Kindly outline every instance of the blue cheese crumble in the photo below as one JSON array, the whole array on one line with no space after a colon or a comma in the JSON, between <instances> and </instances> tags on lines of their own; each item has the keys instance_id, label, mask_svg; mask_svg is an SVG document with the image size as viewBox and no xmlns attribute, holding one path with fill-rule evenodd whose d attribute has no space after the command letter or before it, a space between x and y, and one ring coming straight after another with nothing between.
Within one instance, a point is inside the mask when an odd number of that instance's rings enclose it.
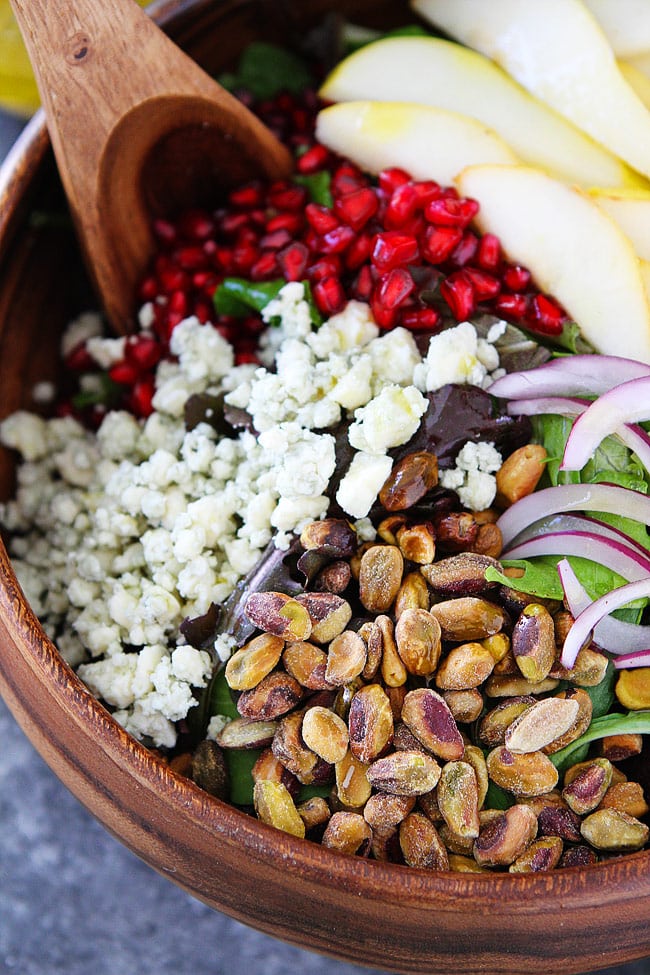
<instances>
[{"instance_id":1,"label":"blue cheese crumble","mask_svg":"<svg viewBox=\"0 0 650 975\"><path fill-rule=\"evenodd\" d=\"M375 536L367 516L393 465L388 451L408 441L416 432L427 407L426 393L452 381L487 385L499 363L492 336L481 340L468 322L433 337L423 359L410 332L401 328L381 334L366 304L355 301L315 329L302 283L289 283L264 310L261 365L235 366L233 349L217 331L189 317L175 328L171 343L173 359L158 366L152 416L141 422L122 410L109 412L95 434L70 418L44 419L22 410L0 423L0 441L21 453L15 498L0 507L1 522L12 535L12 558L17 577L45 629L92 692L113 708L116 719L134 736L170 748L176 741L175 725L197 702L193 691L206 685L213 667L210 654L186 645L179 629L184 618L204 614L212 603L221 603L256 562L271 539L282 550L306 524L327 514L329 484L335 471L335 440L329 430L347 418L352 459L342 478L335 498L366 540ZM469 444L460 452L456 469L442 474L469 507L487 507L499 455L490 445ZM228 404L249 411L257 435L243 430L235 439L223 438L206 422L186 431L183 408L190 395L225 393ZM92 354L105 368L122 355L123 340L101 338L96 317L86 315L72 325L62 344L68 350L90 336ZM215 654L225 661L235 642L226 634L215 641Z\"/></svg>"}]
</instances>

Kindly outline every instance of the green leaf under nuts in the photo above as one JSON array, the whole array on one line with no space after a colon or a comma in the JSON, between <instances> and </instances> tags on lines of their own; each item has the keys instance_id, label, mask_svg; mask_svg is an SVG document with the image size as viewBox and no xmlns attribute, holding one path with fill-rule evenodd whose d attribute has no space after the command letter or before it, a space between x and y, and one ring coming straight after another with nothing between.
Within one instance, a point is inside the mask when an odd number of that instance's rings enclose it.
<instances>
[{"instance_id":1,"label":"green leaf under nuts","mask_svg":"<svg viewBox=\"0 0 650 975\"><path fill-rule=\"evenodd\" d=\"M585 746L595 741L611 735L628 734L650 734L650 710L607 714L593 720L585 733L573 742L548 757L561 773L571 765L579 760L579 754Z\"/></svg>"}]
</instances>

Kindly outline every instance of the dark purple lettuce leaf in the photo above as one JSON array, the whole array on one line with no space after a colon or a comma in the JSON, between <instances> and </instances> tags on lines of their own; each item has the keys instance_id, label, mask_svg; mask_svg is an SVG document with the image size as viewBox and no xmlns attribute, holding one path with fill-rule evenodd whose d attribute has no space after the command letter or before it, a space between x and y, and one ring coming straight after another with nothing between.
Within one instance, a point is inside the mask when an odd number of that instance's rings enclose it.
<instances>
[{"instance_id":1,"label":"dark purple lettuce leaf","mask_svg":"<svg viewBox=\"0 0 650 975\"><path fill-rule=\"evenodd\" d=\"M390 452L395 461L412 452L427 450L436 454L440 468L453 467L458 452L467 441L494 443L497 450L505 457L521 446L529 442L532 433L529 419L525 417L512 417L502 412L502 405L481 388L475 386L452 384L427 394L429 406L417 432L407 443Z\"/></svg>"}]
</instances>

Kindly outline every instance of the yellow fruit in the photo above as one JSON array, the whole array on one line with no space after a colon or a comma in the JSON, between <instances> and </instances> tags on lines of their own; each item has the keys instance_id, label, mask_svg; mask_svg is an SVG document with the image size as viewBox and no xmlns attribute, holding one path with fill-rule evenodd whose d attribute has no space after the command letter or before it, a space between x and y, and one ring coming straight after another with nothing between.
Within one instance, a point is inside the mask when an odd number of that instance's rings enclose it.
<instances>
[{"instance_id":1,"label":"yellow fruit","mask_svg":"<svg viewBox=\"0 0 650 975\"><path fill-rule=\"evenodd\" d=\"M30 62L18 27L16 23L8 0L0 0L0 107L24 116L29 116L39 107L40 99L36 83L33 76ZM148 0L137 0L143 7Z\"/></svg>"},{"instance_id":2,"label":"yellow fruit","mask_svg":"<svg viewBox=\"0 0 650 975\"><path fill-rule=\"evenodd\" d=\"M650 667L643 667L630 670L622 670L618 678L615 689L616 697L623 706L631 710L642 710L650 708Z\"/></svg>"}]
</instances>

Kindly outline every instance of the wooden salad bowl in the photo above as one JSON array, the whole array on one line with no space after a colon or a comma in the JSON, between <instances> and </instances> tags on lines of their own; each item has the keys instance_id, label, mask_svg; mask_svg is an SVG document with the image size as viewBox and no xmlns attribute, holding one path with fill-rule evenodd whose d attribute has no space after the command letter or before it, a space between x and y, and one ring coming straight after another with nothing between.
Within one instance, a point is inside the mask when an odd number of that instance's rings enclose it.
<instances>
[{"instance_id":1,"label":"wooden salad bowl","mask_svg":"<svg viewBox=\"0 0 650 975\"><path fill-rule=\"evenodd\" d=\"M112 834L159 872L213 908L287 942L354 963L405 973L578 973L650 955L650 853L636 853L593 866L536 875L469 875L418 870L344 855L279 832L213 798L173 771L125 732L85 688L48 639L20 589L4 549L0 545L0 691L30 741L65 785ZM58 341L66 322L94 302L69 222L41 113L32 120L5 164L0 181L0 418L20 407L31 409L34 382L56 378ZM411 20L406 3L372 0L284 2L280 0L159 0L151 9L164 28L210 72L229 66L246 43L259 36L281 42L309 28L327 14L342 12L356 22L381 27ZM7 497L13 488L12 458L5 451L0 458L0 496Z\"/></svg>"}]
</instances>

